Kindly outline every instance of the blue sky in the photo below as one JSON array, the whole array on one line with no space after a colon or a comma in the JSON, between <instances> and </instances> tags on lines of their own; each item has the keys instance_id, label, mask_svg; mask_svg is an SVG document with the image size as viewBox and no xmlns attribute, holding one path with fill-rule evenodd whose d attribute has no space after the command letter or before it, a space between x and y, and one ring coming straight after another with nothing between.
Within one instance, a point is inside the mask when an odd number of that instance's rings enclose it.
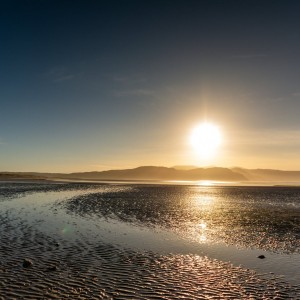
<instances>
[{"instance_id":1,"label":"blue sky","mask_svg":"<svg viewBox=\"0 0 300 300\"><path fill-rule=\"evenodd\" d=\"M37 171L66 172L134 167L140 165L162 165L169 166L181 164L257 167L263 168L300 169L300 84L300 38L299 1L100 1L13 0L0 2L0 171ZM214 159L206 161L198 157L187 142L189 133L195 125L206 119L219 125L224 137L224 143Z\"/></svg>"}]
</instances>

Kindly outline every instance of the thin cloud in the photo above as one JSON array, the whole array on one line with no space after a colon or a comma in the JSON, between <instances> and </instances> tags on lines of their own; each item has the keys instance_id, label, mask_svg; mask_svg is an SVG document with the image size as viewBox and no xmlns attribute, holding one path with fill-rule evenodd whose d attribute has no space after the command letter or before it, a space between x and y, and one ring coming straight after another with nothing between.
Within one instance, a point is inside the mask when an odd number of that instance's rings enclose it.
<instances>
[{"instance_id":1,"label":"thin cloud","mask_svg":"<svg viewBox=\"0 0 300 300\"><path fill-rule=\"evenodd\" d=\"M246 59L244 60L250 59L263 58L268 56L265 54L246 54L244 55L235 55L231 57L234 59Z\"/></svg>"},{"instance_id":2,"label":"thin cloud","mask_svg":"<svg viewBox=\"0 0 300 300\"><path fill-rule=\"evenodd\" d=\"M113 77L113 81L123 84L132 84L143 83L147 81L147 79L145 77L137 75L135 76L131 76L127 75L129 76L117 76Z\"/></svg>"},{"instance_id":3,"label":"thin cloud","mask_svg":"<svg viewBox=\"0 0 300 300\"><path fill-rule=\"evenodd\" d=\"M153 96L155 95L155 91L154 90L146 89L133 89L131 90L115 91L114 94L117 97L121 97L138 96Z\"/></svg>"},{"instance_id":4,"label":"thin cloud","mask_svg":"<svg viewBox=\"0 0 300 300\"><path fill-rule=\"evenodd\" d=\"M6 141L5 143L1 137L0 140L0 145L7 145L7 144Z\"/></svg>"},{"instance_id":5,"label":"thin cloud","mask_svg":"<svg viewBox=\"0 0 300 300\"><path fill-rule=\"evenodd\" d=\"M270 98L262 99L262 102L267 103L282 103L286 101L288 99L285 97L273 97L275 98Z\"/></svg>"},{"instance_id":6,"label":"thin cloud","mask_svg":"<svg viewBox=\"0 0 300 300\"><path fill-rule=\"evenodd\" d=\"M73 79L75 76L74 74L70 74L70 75L63 76L52 81L55 82L61 82Z\"/></svg>"},{"instance_id":7,"label":"thin cloud","mask_svg":"<svg viewBox=\"0 0 300 300\"><path fill-rule=\"evenodd\" d=\"M66 68L62 66L58 67L54 67L52 68L43 74L47 77L55 77L59 76L57 77L63 76L66 72Z\"/></svg>"},{"instance_id":8,"label":"thin cloud","mask_svg":"<svg viewBox=\"0 0 300 300\"><path fill-rule=\"evenodd\" d=\"M271 146L286 147L291 145L295 147L300 147L300 130L265 130L258 132L250 132L244 133L240 136L236 136L236 139L241 143L245 145L253 144L260 145Z\"/></svg>"},{"instance_id":9,"label":"thin cloud","mask_svg":"<svg viewBox=\"0 0 300 300\"><path fill-rule=\"evenodd\" d=\"M77 74L73 74L66 69L68 68L62 67L55 67L51 69L44 74L46 78L50 79L52 82L57 83L63 82L65 81L72 80L76 75Z\"/></svg>"}]
</instances>

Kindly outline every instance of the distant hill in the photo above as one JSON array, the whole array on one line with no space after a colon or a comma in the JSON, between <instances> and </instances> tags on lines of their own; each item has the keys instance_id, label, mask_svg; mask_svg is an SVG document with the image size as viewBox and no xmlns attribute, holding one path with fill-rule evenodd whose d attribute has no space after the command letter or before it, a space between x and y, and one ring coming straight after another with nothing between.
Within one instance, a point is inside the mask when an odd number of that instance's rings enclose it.
<instances>
[{"instance_id":1,"label":"distant hill","mask_svg":"<svg viewBox=\"0 0 300 300\"><path fill-rule=\"evenodd\" d=\"M171 168L154 166L142 166L136 168L130 169L110 170L106 171L80 172L67 174L65 173L48 173L26 172L19 173L10 172L0 173L0 180L29 179L33 180L50 179L88 180L189 180L193 181L202 180L231 181L240 181L293 182L300 182L300 171L288 171L265 169L256 169L232 168L233 169L216 167L203 168L199 168L191 166L175 167Z\"/></svg>"},{"instance_id":2,"label":"distant hill","mask_svg":"<svg viewBox=\"0 0 300 300\"><path fill-rule=\"evenodd\" d=\"M230 181L247 180L244 176L229 169L223 168L200 168L188 170L178 170L174 168L159 167L149 166L137 167L139 168L120 170L114 170L98 172L74 173L70 174L73 178L77 178L110 180L114 180L118 179L123 180L129 179L127 180L226 180Z\"/></svg>"},{"instance_id":3,"label":"distant hill","mask_svg":"<svg viewBox=\"0 0 300 300\"><path fill-rule=\"evenodd\" d=\"M44 180L45 178L45 177L37 175L26 174L18 173L12 173L6 172L8 173L0 173L0 180Z\"/></svg>"},{"instance_id":4,"label":"distant hill","mask_svg":"<svg viewBox=\"0 0 300 300\"><path fill-rule=\"evenodd\" d=\"M200 168L185 170L180 170L173 168L150 166L143 166L138 168L118 170L111 170L99 172L96 171L92 172L85 172L65 174L61 173L34 173L30 172L24 173L14 173L20 176L32 176L36 177L38 176L49 179L53 178L62 179L72 179L95 180L213 180L236 181L243 181L247 179L243 175L226 168Z\"/></svg>"},{"instance_id":5,"label":"distant hill","mask_svg":"<svg viewBox=\"0 0 300 300\"><path fill-rule=\"evenodd\" d=\"M263 181L284 182L282 181L299 182L300 180L300 171L285 171L281 170L265 169L250 169L236 168L232 168L233 171L238 173L242 175L246 178L251 181Z\"/></svg>"},{"instance_id":6,"label":"distant hill","mask_svg":"<svg viewBox=\"0 0 300 300\"><path fill-rule=\"evenodd\" d=\"M191 165L178 165L171 167L178 170L189 170L199 168L199 167Z\"/></svg>"}]
</instances>

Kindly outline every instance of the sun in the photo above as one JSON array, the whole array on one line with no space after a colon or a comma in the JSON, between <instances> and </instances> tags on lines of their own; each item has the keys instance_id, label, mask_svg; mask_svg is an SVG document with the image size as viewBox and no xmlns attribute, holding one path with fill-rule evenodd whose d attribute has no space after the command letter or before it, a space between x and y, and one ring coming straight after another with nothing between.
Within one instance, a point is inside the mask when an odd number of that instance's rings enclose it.
<instances>
[{"instance_id":1,"label":"sun","mask_svg":"<svg viewBox=\"0 0 300 300\"><path fill-rule=\"evenodd\" d=\"M214 125L215 124L205 122L200 124L193 129L191 134L190 137L190 142L192 146L195 150L201 157L206 158L213 156L220 145L222 141L221 134L219 129L218 126Z\"/></svg>"}]
</instances>

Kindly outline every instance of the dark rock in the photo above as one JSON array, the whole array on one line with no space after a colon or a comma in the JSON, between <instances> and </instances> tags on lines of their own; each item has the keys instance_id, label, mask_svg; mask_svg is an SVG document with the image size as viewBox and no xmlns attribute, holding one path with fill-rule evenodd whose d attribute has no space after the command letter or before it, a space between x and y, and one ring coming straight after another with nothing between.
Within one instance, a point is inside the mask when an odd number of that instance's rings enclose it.
<instances>
[{"instance_id":1,"label":"dark rock","mask_svg":"<svg viewBox=\"0 0 300 300\"><path fill-rule=\"evenodd\" d=\"M29 268L32 267L33 263L32 261L28 259L24 259L23 263L23 267L25 268Z\"/></svg>"},{"instance_id":2,"label":"dark rock","mask_svg":"<svg viewBox=\"0 0 300 300\"><path fill-rule=\"evenodd\" d=\"M48 267L46 271L50 272L57 271L58 270L57 266L51 266L49 267Z\"/></svg>"},{"instance_id":3,"label":"dark rock","mask_svg":"<svg viewBox=\"0 0 300 300\"><path fill-rule=\"evenodd\" d=\"M263 259L266 257L263 255L259 255L258 258Z\"/></svg>"}]
</instances>

